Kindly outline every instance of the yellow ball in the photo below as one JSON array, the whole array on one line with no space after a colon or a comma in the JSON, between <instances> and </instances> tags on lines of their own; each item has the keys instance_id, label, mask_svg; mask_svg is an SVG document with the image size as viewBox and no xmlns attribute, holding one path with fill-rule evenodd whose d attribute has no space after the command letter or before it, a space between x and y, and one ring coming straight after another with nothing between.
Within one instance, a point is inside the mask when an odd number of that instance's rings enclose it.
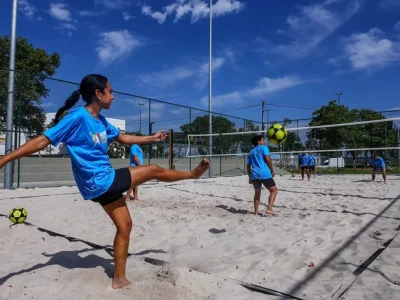
<instances>
[{"instance_id":1,"label":"yellow ball","mask_svg":"<svg viewBox=\"0 0 400 300\"><path fill-rule=\"evenodd\" d=\"M8 217L11 222L15 224L19 224L25 222L26 219L28 215L27 210L24 208L17 207L12 209L11 209L8 215Z\"/></svg>"},{"instance_id":2,"label":"yellow ball","mask_svg":"<svg viewBox=\"0 0 400 300\"><path fill-rule=\"evenodd\" d=\"M280 124L273 124L267 131L267 137L270 142L270 143L278 145L283 143L286 141L288 133L284 126Z\"/></svg>"}]
</instances>

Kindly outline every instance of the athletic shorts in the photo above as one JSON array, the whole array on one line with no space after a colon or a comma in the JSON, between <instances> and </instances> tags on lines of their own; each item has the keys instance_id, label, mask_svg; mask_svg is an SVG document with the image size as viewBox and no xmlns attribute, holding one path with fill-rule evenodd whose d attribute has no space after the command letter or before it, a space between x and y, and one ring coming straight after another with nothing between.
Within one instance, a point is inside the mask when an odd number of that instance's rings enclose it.
<instances>
[{"instance_id":1,"label":"athletic shorts","mask_svg":"<svg viewBox=\"0 0 400 300\"><path fill-rule=\"evenodd\" d=\"M131 185L131 174L129 168L121 168L115 170L115 177L113 182L108 190L104 193L98 197L90 200L99 203L103 206L114 202L123 197L123 193L129 190Z\"/></svg>"},{"instance_id":2,"label":"athletic shorts","mask_svg":"<svg viewBox=\"0 0 400 300\"><path fill-rule=\"evenodd\" d=\"M276 185L274 179L272 178L268 178L270 179L256 180L252 180L253 185L254 189L260 189L263 184L265 188L270 188L275 186Z\"/></svg>"},{"instance_id":3,"label":"athletic shorts","mask_svg":"<svg viewBox=\"0 0 400 300\"><path fill-rule=\"evenodd\" d=\"M309 166L301 166L301 170L308 169L309 169Z\"/></svg>"},{"instance_id":4,"label":"athletic shorts","mask_svg":"<svg viewBox=\"0 0 400 300\"><path fill-rule=\"evenodd\" d=\"M315 166L309 166L309 169L313 171L315 171Z\"/></svg>"},{"instance_id":5,"label":"athletic shorts","mask_svg":"<svg viewBox=\"0 0 400 300\"><path fill-rule=\"evenodd\" d=\"M384 173L385 169L383 168L375 168L377 169L373 169L373 174Z\"/></svg>"}]
</instances>

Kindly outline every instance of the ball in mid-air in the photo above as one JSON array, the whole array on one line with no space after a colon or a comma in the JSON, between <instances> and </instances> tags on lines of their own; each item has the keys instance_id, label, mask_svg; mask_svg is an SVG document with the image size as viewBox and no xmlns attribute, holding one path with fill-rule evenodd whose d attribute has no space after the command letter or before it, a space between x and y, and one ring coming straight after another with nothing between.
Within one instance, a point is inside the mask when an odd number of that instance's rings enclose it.
<instances>
[{"instance_id":1,"label":"ball in mid-air","mask_svg":"<svg viewBox=\"0 0 400 300\"><path fill-rule=\"evenodd\" d=\"M287 131L283 125L279 124L274 124L268 129L267 133L267 137L269 141L273 144L277 144L276 145L284 143L286 140L288 135Z\"/></svg>"},{"instance_id":2,"label":"ball in mid-air","mask_svg":"<svg viewBox=\"0 0 400 300\"><path fill-rule=\"evenodd\" d=\"M28 215L27 211L25 208L21 208L18 207L11 209L8 216L11 222L15 224L24 223Z\"/></svg>"}]
</instances>

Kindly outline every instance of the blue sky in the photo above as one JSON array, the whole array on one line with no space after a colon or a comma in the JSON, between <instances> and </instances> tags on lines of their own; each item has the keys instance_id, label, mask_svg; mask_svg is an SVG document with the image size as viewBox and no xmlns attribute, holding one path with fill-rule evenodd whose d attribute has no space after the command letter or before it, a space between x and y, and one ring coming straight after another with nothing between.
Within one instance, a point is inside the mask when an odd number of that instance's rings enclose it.
<instances>
[{"instance_id":1,"label":"blue sky","mask_svg":"<svg viewBox=\"0 0 400 300\"><path fill-rule=\"evenodd\" d=\"M255 120L261 120L261 107L236 109L258 104L264 99L268 104L296 106L296 108L269 106L269 120L280 120L286 117L293 119L310 117L313 110L337 97L335 92L342 92L341 102L352 108L390 109L398 107L400 59L400 0L213 0L213 110ZM79 82L84 75L95 72L107 75L115 90L205 109L208 109L209 0L155 0L151 1L105 0L71 0L57 1L19 0L17 35L27 37L32 44L49 52L58 52L61 57L61 65L56 74L56 78ZM189 110L155 103L151 106L151 116L155 129L178 128L189 121ZM108 116L126 119L130 130L139 129L139 99L117 94L113 109L104 113ZM65 84L51 83L52 92L45 103L46 111L56 111L74 87ZM0 34L10 35L12 0L3 1L0 16ZM142 111L143 122L148 122L148 107L146 101Z\"/></svg>"}]
</instances>

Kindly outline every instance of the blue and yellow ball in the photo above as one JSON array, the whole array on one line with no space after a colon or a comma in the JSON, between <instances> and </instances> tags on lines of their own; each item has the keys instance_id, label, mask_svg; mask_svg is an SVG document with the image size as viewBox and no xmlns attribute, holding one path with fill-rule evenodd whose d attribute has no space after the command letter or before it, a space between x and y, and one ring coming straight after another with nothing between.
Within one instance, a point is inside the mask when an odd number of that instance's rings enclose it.
<instances>
[{"instance_id":1,"label":"blue and yellow ball","mask_svg":"<svg viewBox=\"0 0 400 300\"><path fill-rule=\"evenodd\" d=\"M25 208L21 208L17 207L12 209L11 209L8 215L9 220L13 223L16 224L24 223L28 215L27 211Z\"/></svg>"},{"instance_id":2,"label":"blue and yellow ball","mask_svg":"<svg viewBox=\"0 0 400 300\"><path fill-rule=\"evenodd\" d=\"M277 145L284 143L286 140L288 135L287 131L283 125L279 124L274 124L268 129L267 133L267 137L270 142L271 143Z\"/></svg>"}]
</instances>

